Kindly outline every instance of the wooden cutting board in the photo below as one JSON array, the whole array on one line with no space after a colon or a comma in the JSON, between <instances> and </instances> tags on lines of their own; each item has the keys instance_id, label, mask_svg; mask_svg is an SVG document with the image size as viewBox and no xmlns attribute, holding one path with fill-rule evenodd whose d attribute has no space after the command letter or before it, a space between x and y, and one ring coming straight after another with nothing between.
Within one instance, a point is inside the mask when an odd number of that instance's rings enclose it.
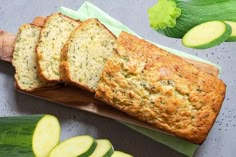
<instances>
[{"instance_id":1,"label":"wooden cutting board","mask_svg":"<svg viewBox=\"0 0 236 157\"><path fill-rule=\"evenodd\" d=\"M66 86L62 84L54 88L47 88L33 92L28 93L23 91L17 90L29 95L33 96L53 102L70 107L86 111L114 119L121 121L126 122L154 130L161 132L163 132L145 123L139 121L123 113L104 103L94 99L94 94L88 92L78 88L70 86ZM0 60L11 62L14 45L15 40L16 36L14 34L1 30L0 31ZM187 58L183 58L188 62L198 67L202 70L212 74L218 76L219 72L218 68L212 65L188 59ZM38 26L43 26L45 18L39 16L34 19L32 23Z\"/></svg>"}]
</instances>

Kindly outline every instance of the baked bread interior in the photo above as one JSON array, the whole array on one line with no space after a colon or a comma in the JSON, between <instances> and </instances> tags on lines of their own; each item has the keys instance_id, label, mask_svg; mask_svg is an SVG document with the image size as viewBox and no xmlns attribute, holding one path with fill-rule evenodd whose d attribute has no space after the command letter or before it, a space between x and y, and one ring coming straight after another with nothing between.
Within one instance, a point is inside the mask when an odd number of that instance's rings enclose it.
<instances>
[{"instance_id":1,"label":"baked bread interior","mask_svg":"<svg viewBox=\"0 0 236 157\"><path fill-rule=\"evenodd\" d=\"M63 80L69 83L72 83L93 92L96 88L102 72L104 65L106 61L112 54L115 43L116 37L102 24L96 18L91 18L81 23L81 25L73 31L70 38L66 44L63 50L62 60L61 65L61 73Z\"/></svg>"},{"instance_id":2,"label":"baked bread interior","mask_svg":"<svg viewBox=\"0 0 236 157\"><path fill-rule=\"evenodd\" d=\"M37 70L36 54L35 49L36 45L37 45L40 32L41 28L30 24L25 24L20 27L18 31L15 45L13 55L12 63L15 68L15 75L16 85L17 85L19 89L26 91L32 91L43 87L47 85L47 83L39 78L39 76Z\"/></svg>"},{"instance_id":3,"label":"baked bread interior","mask_svg":"<svg viewBox=\"0 0 236 157\"><path fill-rule=\"evenodd\" d=\"M61 58L61 51L64 46L64 45L70 36L71 32L78 26L80 22L74 20L59 13L54 13L46 18L45 22L40 34L40 37L38 45L36 49L37 52L38 62L39 73L42 78L48 81L59 81L61 80L60 75L60 70L59 70Z\"/></svg>"}]
</instances>

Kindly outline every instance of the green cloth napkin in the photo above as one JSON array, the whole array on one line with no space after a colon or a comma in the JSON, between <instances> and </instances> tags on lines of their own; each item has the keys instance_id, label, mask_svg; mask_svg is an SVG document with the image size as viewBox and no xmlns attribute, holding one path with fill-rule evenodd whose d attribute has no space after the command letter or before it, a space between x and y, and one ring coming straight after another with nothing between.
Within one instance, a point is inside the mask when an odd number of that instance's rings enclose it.
<instances>
[{"instance_id":1,"label":"green cloth napkin","mask_svg":"<svg viewBox=\"0 0 236 157\"><path fill-rule=\"evenodd\" d=\"M138 36L137 34L127 27L118 21L111 17L106 13L94 5L88 2L84 2L77 12L68 8L62 7L58 11L65 15L66 15L74 19L83 21L89 18L96 18L100 20L111 32L117 36L119 35L121 31L125 31L135 35ZM169 135L155 131L145 128L133 125L127 123L121 122L123 124L145 135L150 138L171 148L185 155L190 157L194 155L195 152L198 147L198 145L189 142L179 138ZM157 44L152 42L154 44L168 51L179 56L184 56L184 57L199 61L213 65L219 68L220 69L218 66L210 62L197 57L185 53L168 47Z\"/></svg>"}]
</instances>

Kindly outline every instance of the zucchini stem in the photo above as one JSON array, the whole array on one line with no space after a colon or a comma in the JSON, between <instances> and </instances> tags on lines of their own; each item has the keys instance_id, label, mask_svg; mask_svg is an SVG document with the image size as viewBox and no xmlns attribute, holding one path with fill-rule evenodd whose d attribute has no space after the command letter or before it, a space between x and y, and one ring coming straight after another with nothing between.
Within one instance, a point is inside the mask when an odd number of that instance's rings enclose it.
<instances>
[{"instance_id":1,"label":"zucchini stem","mask_svg":"<svg viewBox=\"0 0 236 157\"><path fill-rule=\"evenodd\" d=\"M151 27L155 30L162 29L164 29L168 27L172 28L176 26L176 20L181 14L181 9L176 6L176 2L173 0L158 0L158 1L155 5L148 9L149 22Z\"/></svg>"}]
</instances>

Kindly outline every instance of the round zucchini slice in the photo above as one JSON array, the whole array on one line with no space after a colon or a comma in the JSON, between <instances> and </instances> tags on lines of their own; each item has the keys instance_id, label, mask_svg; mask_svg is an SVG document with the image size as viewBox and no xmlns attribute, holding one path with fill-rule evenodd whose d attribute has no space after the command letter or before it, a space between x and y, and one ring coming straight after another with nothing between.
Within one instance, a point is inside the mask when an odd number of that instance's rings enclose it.
<instances>
[{"instance_id":1,"label":"round zucchini slice","mask_svg":"<svg viewBox=\"0 0 236 157\"><path fill-rule=\"evenodd\" d=\"M204 49L213 47L225 41L230 37L232 30L229 24L226 23L222 21L209 21L211 22L206 22L201 24L194 27L185 34L182 41L183 45L187 47L199 49Z\"/></svg>"},{"instance_id":2,"label":"round zucchini slice","mask_svg":"<svg viewBox=\"0 0 236 157\"><path fill-rule=\"evenodd\" d=\"M85 157L89 156L93 153L95 149L97 144L95 140L90 136L86 135L82 135L84 136L78 136L71 138L68 139L64 141L58 145L50 152L48 157Z\"/></svg>"},{"instance_id":3,"label":"round zucchini slice","mask_svg":"<svg viewBox=\"0 0 236 157\"><path fill-rule=\"evenodd\" d=\"M96 150L95 148L94 152L88 157L111 157L112 153L113 155L114 150L112 145L110 141L106 139L99 139L95 141L97 142Z\"/></svg>"}]
</instances>

